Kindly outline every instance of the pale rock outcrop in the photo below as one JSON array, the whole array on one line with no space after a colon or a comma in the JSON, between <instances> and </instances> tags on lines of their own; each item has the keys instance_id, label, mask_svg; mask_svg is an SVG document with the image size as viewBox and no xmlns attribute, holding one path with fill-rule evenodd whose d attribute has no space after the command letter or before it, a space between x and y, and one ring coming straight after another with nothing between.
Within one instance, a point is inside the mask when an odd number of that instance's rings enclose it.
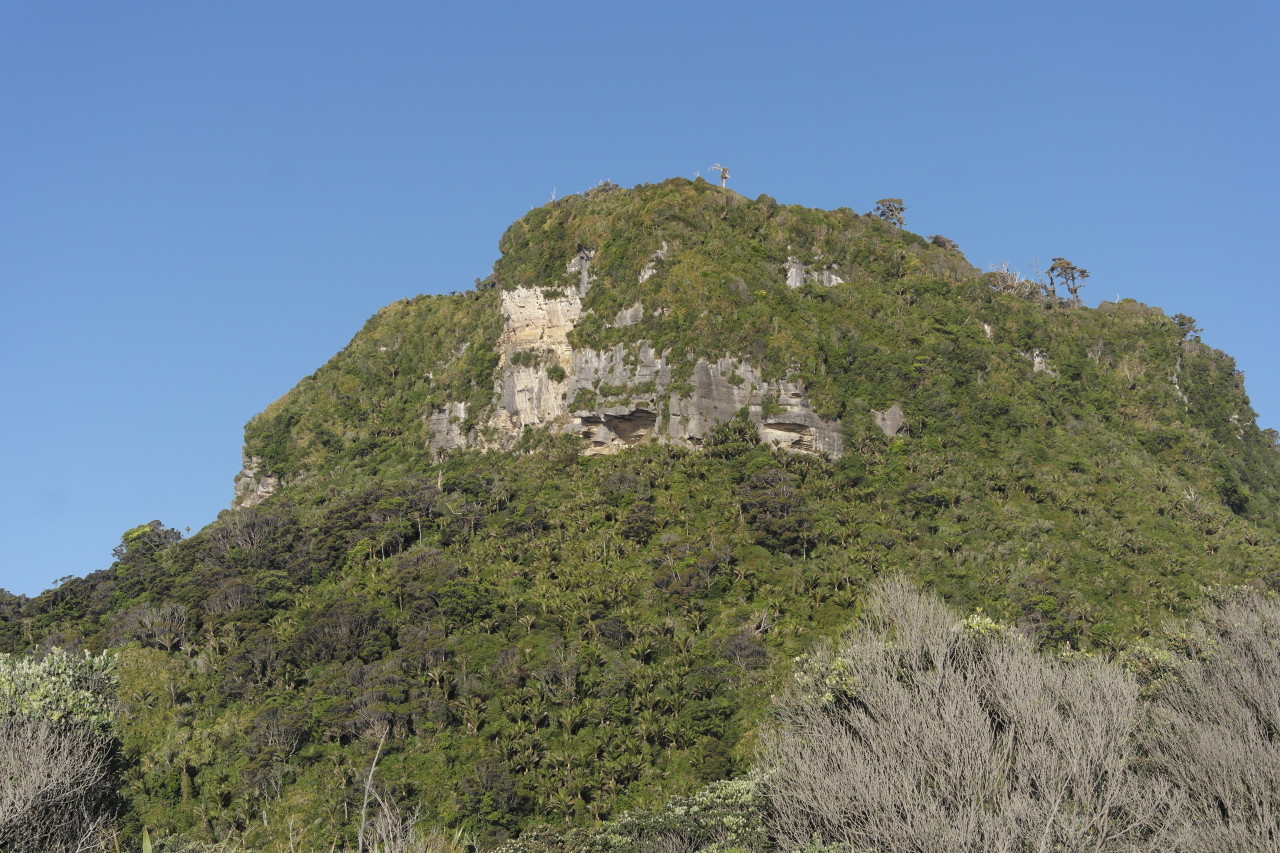
<instances>
[{"instance_id":1,"label":"pale rock outcrop","mask_svg":"<svg viewBox=\"0 0 1280 853\"><path fill-rule=\"evenodd\" d=\"M490 423L499 430L520 432L525 426L546 424L566 412L566 381L553 379L547 369L557 365L567 375L575 355L566 337L581 316L582 309L580 291L570 290L559 296L549 296L541 288L518 288L501 294L504 327L498 341L500 375L495 389L499 407ZM581 275L586 276L589 270L589 259L584 259L580 268ZM527 354L532 363L516 363L517 354Z\"/></svg>"},{"instance_id":2,"label":"pale rock outcrop","mask_svg":"<svg viewBox=\"0 0 1280 853\"><path fill-rule=\"evenodd\" d=\"M895 403L885 411L871 410L876 425L886 436L893 437L902 434L905 430L905 418L904 413L899 404Z\"/></svg>"},{"instance_id":3,"label":"pale rock outcrop","mask_svg":"<svg viewBox=\"0 0 1280 853\"><path fill-rule=\"evenodd\" d=\"M1022 352L1022 356L1032 361L1033 373L1045 373L1056 378L1059 374L1050 365L1047 359L1047 353L1043 350L1038 348L1028 352Z\"/></svg>"},{"instance_id":4,"label":"pale rock outcrop","mask_svg":"<svg viewBox=\"0 0 1280 853\"><path fill-rule=\"evenodd\" d=\"M732 419L739 410L746 408L751 419L758 424L761 440L794 450L833 456L843 453L843 434L838 422L822 420L813 410L803 386L797 382L785 380L765 381L754 366L723 358L712 363L700 358L695 364L691 381L694 390L686 396L672 395L670 399L670 423L666 432L672 440L679 443L696 444L719 423Z\"/></svg>"},{"instance_id":5,"label":"pale rock outcrop","mask_svg":"<svg viewBox=\"0 0 1280 853\"><path fill-rule=\"evenodd\" d=\"M617 327L625 327L633 325L643 320L645 313L642 303L637 302L632 305L624 309L617 314L612 322L612 326Z\"/></svg>"},{"instance_id":6,"label":"pale rock outcrop","mask_svg":"<svg viewBox=\"0 0 1280 853\"><path fill-rule=\"evenodd\" d=\"M808 281L819 283L826 287L844 283L844 279L836 274L833 266L829 266L819 271L810 271L796 256L789 256L784 266L786 286L793 289L798 288Z\"/></svg>"},{"instance_id":7,"label":"pale rock outcrop","mask_svg":"<svg viewBox=\"0 0 1280 853\"><path fill-rule=\"evenodd\" d=\"M794 289L803 285L806 279L806 272L804 264L799 261L795 256L789 256L784 266L785 270L785 279L787 287Z\"/></svg>"},{"instance_id":8,"label":"pale rock outcrop","mask_svg":"<svg viewBox=\"0 0 1280 853\"><path fill-rule=\"evenodd\" d=\"M644 393L630 393L602 402L591 410L574 411L562 428L589 440L588 453L608 453L650 437L694 447L715 427L745 409L752 420L757 423L762 441L798 451L834 456L843 452L843 440L839 422L822 420L813 410L801 384L784 380L765 381L754 367L725 358L714 361L699 359L694 364L687 394L672 390L672 366L643 342L635 353L628 353L620 346L606 352L586 350L575 353L576 374L570 389L604 386L653 389Z\"/></svg>"},{"instance_id":9,"label":"pale rock outcrop","mask_svg":"<svg viewBox=\"0 0 1280 853\"><path fill-rule=\"evenodd\" d=\"M632 349L620 344L608 350L581 349L574 352L570 385L574 393L583 389L595 391L600 386L625 386L634 388L652 383L656 387L665 387L671 383L671 369L665 358L655 353L648 341L640 341Z\"/></svg>"},{"instance_id":10,"label":"pale rock outcrop","mask_svg":"<svg viewBox=\"0 0 1280 853\"><path fill-rule=\"evenodd\" d=\"M582 299L590 286L591 252L583 251L568 264L567 271L578 276L578 287L555 292L522 287L501 293L504 326L498 341L499 372L494 391L495 410L481 431L463 435L466 410L462 403L425 415L429 447L435 452L462 445L512 447L526 427L543 427L587 438L589 454L610 453L645 440L667 441L688 446L698 445L713 428L744 410L758 426L762 441L798 451L837 457L844 449L840 423L823 419L814 412L802 383L784 379L765 380L756 367L727 358L696 360L689 379L677 385L678 370L646 340L602 350L571 347L568 336L583 314ZM646 309L637 302L614 317L614 325L626 327L642 320ZM587 408L569 410L578 400L590 401Z\"/></svg>"},{"instance_id":11,"label":"pale rock outcrop","mask_svg":"<svg viewBox=\"0 0 1280 853\"><path fill-rule=\"evenodd\" d=\"M447 403L444 408L429 414L426 419L429 449L435 453L451 448L466 445L467 438L463 429L466 419L467 404L463 402Z\"/></svg>"},{"instance_id":12,"label":"pale rock outcrop","mask_svg":"<svg viewBox=\"0 0 1280 853\"><path fill-rule=\"evenodd\" d=\"M500 431L519 433L526 426L538 426L555 420L565 413L567 401L566 380L553 378L550 368L559 367L561 376L567 376L572 366L573 350L566 338L582 315L582 297L588 290L592 281L590 271L594 250L584 249L567 263L566 273L579 276L576 289L563 289L559 294L539 288L517 288L500 294L504 325L498 343L500 375L495 390L499 405L490 423ZM517 363L520 353L526 356Z\"/></svg>"},{"instance_id":13,"label":"pale rock outcrop","mask_svg":"<svg viewBox=\"0 0 1280 853\"><path fill-rule=\"evenodd\" d=\"M578 284L578 291L580 296L585 294L590 285L591 280L590 267L596 251L592 249L583 249L566 264L566 271L570 274L575 274L579 275Z\"/></svg>"},{"instance_id":14,"label":"pale rock outcrop","mask_svg":"<svg viewBox=\"0 0 1280 853\"><path fill-rule=\"evenodd\" d=\"M1185 405L1189 405L1189 399L1183 390L1180 385L1180 376L1183 366L1183 361L1180 354L1176 361L1173 373L1169 376L1169 380L1173 386L1178 396Z\"/></svg>"},{"instance_id":15,"label":"pale rock outcrop","mask_svg":"<svg viewBox=\"0 0 1280 853\"><path fill-rule=\"evenodd\" d=\"M262 462L261 458L245 456L242 460L242 469L234 479L234 495L231 508L251 507L263 502L282 485L278 477L260 473Z\"/></svg>"},{"instance_id":16,"label":"pale rock outcrop","mask_svg":"<svg viewBox=\"0 0 1280 853\"><path fill-rule=\"evenodd\" d=\"M638 275L638 282L643 283L656 274L657 268L657 261L667 259L669 256L670 248L668 242L664 240L658 250L654 252L650 259L641 270Z\"/></svg>"}]
</instances>

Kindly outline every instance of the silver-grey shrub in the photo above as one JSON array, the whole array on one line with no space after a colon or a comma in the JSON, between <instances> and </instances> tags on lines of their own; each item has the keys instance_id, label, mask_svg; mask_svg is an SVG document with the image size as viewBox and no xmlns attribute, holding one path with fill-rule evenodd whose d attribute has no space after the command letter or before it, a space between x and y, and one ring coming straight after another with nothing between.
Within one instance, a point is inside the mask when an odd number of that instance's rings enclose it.
<instances>
[{"instance_id":1,"label":"silver-grey shrub","mask_svg":"<svg viewBox=\"0 0 1280 853\"><path fill-rule=\"evenodd\" d=\"M1157 779L1136 772L1135 736L1143 716L1135 680L1118 667L1080 657L1044 656L1017 634L979 615L962 621L933 596L920 593L902 580L889 580L870 591L861 623L841 644L801 660L794 689L776 701L774 726L764 740L760 764L774 832L783 850L823 843L844 850L883 853L1041 851L1142 851L1174 848L1182 826L1177 793Z\"/></svg>"},{"instance_id":2,"label":"silver-grey shrub","mask_svg":"<svg viewBox=\"0 0 1280 853\"><path fill-rule=\"evenodd\" d=\"M1200 619L1173 633L1167 674L1155 681L1146 740L1151 755L1151 774L1176 786L1185 800L1184 808L1191 827L1183 849L1194 852L1280 850L1280 602L1250 589L1233 589L1214 592Z\"/></svg>"}]
</instances>

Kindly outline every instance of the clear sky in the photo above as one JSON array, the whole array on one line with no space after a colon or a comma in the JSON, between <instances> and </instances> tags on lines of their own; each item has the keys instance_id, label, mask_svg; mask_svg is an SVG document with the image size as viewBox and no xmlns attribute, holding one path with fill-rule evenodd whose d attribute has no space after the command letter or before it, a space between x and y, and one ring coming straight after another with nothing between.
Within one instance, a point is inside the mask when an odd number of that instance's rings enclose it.
<instances>
[{"instance_id":1,"label":"clear sky","mask_svg":"<svg viewBox=\"0 0 1280 853\"><path fill-rule=\"evenodd\" d=\"M340 349L374 310L401 297L466 289L490 270L502 230L531 207L608 179L625 186L731 166L734 190L809 206L869 211L881 197L903 197L911 231L949 236L982 268L1005 261L1026 273L1060 255L1091 271L1085 301L1130 297L1199 319L1205 341L1236 356L1263 426L1280 427L1280 291L1277 282L1280 3L1269 2L1069 2L696 2L247 2L0 0L0 355L4 368L0 586L27 595L109 565L121 531L152 519L196 531L230 503L243 423Z\"/></svg>"}]
</instances>

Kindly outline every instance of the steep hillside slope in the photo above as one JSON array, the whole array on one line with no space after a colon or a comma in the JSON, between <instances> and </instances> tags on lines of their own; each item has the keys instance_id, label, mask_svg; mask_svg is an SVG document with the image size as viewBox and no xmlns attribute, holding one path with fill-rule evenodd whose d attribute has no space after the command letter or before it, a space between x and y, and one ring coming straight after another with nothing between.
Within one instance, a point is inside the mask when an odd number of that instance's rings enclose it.
<instances>
[{"instance_id":1,"label":"steep hillside slope","mask_svg":"<svg viewBox=\"0 0 1280 853\"><path fill-rule=\"evenodd\" d=\"M838 420L846 407L828 361L852 355L838 330L840 317L817 291L848 283L841 308L871 312L880 306L848 302L858 283L925 270L954 283L979 277L957 252L942 250L875 217L781 206L765 196L753 202L704 182L673 181L628 191L605 187L537 209L511 227L501 241L502 257L478 294L397 304L380 313L342 356L250 424L246 449L253 474L288 477L341 457L360 457L363 436L377 432L382 453L402 435L413 448L510 447L529 426L586 437L588 453L614 450L652 437L696 445L710 428L746 408L769 441L835 457L844 447ZM410 412L394 407L365 412L341 406L354 399L412 401ZM344 426L343 440L332 434L336 425Z\"/></svg>"},{"instance_id":2,"label":"steep hillside slope","mask_svg":"<svg viewBox=\"0 0 1280 853\"><path fill-rule=\"evenodd\" d=\"M339 354L248 424L236 508L186 541L156 522L127 532L114 566L33 600L0 602L6 649L55 644L120 649L131 817L163 832L312 848L352 834L373 755L381 791L429 820L499 839L539 822L585 823L739 772L751 755L753 727L792 658L849 622L870 579L901 571L931 586L955 605L1037 625L1043 643L1116 650L1196 599L1205 583L1277 584L1280 453L1257 425L1231 358L1200 343L1188 322L1128 300L1089 309L971 267L946 239L925 240L876 217L786 206L698 182L678 180L628 190L605 187L534 210L507 230L493 275L469 293L411 299L383 308Z\"/></svg>"}]
</instances>

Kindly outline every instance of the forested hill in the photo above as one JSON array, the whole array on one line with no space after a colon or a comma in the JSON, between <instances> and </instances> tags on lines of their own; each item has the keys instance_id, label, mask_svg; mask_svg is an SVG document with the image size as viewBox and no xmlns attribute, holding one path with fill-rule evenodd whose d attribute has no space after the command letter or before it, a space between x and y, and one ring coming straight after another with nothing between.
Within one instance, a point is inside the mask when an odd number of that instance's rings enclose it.
<instances>
[{"instance_id":1,"label":"forested hill","mask_svg":"<svg viewBox=\"0 0 1280 853\"><path fill-rule=\"evenodd\" d=\"M1192 319L1126 300L1091 308L1039 284L972 268L951 240L907 232L900 204L884 199L873 214L805 209L680 179L628 190L606 186L535 209L507 230L492 275L463 294L409 298L379 311L343 351L249 423L236 508L185 541L158 521L127 531L111 567L30 600L0 597L0 640L9 652L56 646L119 651L123 799L128 825L208 841L231 838L253 849L327 849L335 837L352 846L373 758L380 795L437 827L461 827L485 843L538 826L585 825L744 773L753 758L756 726L796 657L852 622L871 580L899 572L940 593L953 607L1035 627L1040 643L1113 654L1196 602L1206 584L1280 585L1280 459L1273 432L1259 430L1232 359L1200 342ZM1062 266L1058 286L1083 284Z\"/></svg>"}]
</instances>

